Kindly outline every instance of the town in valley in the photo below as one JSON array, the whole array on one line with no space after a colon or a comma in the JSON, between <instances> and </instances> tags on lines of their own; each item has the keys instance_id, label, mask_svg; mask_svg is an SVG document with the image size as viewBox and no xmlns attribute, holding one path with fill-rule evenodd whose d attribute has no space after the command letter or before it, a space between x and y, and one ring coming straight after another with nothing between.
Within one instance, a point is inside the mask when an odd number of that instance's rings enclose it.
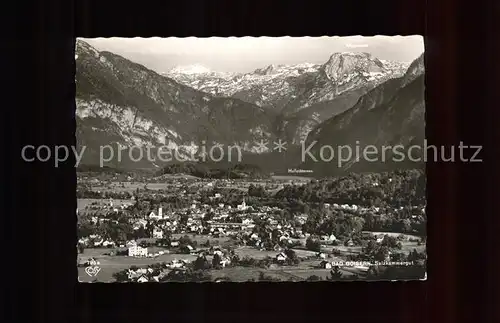
<instances>
[{"instance_id":1,"label":"town in valley","mask_svg":"<svg viewBox=\"0 0 500 323\"><path fill-rule=\"evenodd\" d=\"M415 170L376 174L351 175L339 178L318 180L294 176L252 180L246 179L203 179L185 175L163 175L146 179L148 175L82 172L78 174L78 264L80 281L93 282L246 281L392 280L424 278L426 257L425 248L425 182L423 172ZM93 277L84 271L91 264L98 266L100 271Z\"/></svg>"}]
</instances>

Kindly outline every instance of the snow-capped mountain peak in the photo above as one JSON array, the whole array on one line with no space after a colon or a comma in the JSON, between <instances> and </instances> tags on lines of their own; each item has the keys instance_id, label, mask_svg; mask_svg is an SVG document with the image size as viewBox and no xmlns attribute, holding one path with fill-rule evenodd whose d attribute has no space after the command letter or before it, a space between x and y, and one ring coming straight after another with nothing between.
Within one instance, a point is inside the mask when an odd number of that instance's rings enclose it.
<instances>
[{"instance_id":1,"label":"snow-capped mountain peak","mask_svg":"<svg viewBox=\"0 0 500 323\"><path fill-rule=\"evenodd\" d=\"M167 74L186 74L190 75L205 74L211 73L210 69L202 65L196 64L192 65L182 66L177 66L168 71Z\"/></svg>"}]
</instances>

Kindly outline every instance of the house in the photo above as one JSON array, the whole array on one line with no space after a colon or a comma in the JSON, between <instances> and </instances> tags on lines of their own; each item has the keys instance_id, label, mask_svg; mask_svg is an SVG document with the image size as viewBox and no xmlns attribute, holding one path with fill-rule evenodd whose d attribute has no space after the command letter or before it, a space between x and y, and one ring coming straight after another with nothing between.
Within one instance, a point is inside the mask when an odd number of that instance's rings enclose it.
<instances>
[{"instance_id":1,"label":"house","mask_svg":"<svg viewBox=\"0 0 500 323\"><path fill-rule=\"evenodd\" d=\"M178 247L179 246L179 242L177 241L172 241L171 243L171 247Z\"/></svg>"},{"instance_id":2,"label":"house","mask_svg":"<svg viewBox=\"0 0 500 323\"><path fill-rule=\"evenodd\" d=\"M142 276L138 278L137 281L137 282L142 283L150 281L143 275L140 275Z\"/></svg>"},{"instance_id":3,"label":"house","mask_svg":"<svg viewBox=\"0 0 500 323\"><path fill-rule=\"evenodd\" d=\"M144 257L148 255L148 250L147 248L143 248L139 246L135 245L137 246L133 246L129 247L128 251L128 255L131 257Z\"/></svg>"},{"instance_id":4,"label":"house","mask_svg":"<svg viewBox=\"0 0 500 323\"><path fill-rule=\"evenodd\" d=\"M243 211L247 209L246 202L245 204L245 199L243 199L242 204L238 205L237 204L237 209L241 211Z\"/></svg>"},{"instance_id":5,"label":"house","mask_svg":"<svg viewBox=\"0 0 500 323\"><path fill-rule=\"evenodd\" d=\"M183 268L186 264L187 262L184 260L179 260L176 259L172 260L172 261L169 266L171 268Z\"/></svg>"},{"instance_id":6,"label":"house","mask_svg":"<svg viewBox=\"0 0 500 323\"><path fill-rule=\"evenodd\" d=\"M321 268L326 269L330 269L332 268L332 264L330 262L323 260L322 262L321 260L320 266Z\"/></svg>"},{"instance_id":7,"label":"house","mask_svg":"<svg viewBox=\"0 0 500 323\"><path fill-rule=\"evenodd\" d=\"M163 237L163 230L157 227L156 226L153 230L152 235L153 233L153 238L160 239L164 238Z\"/></svg>"},{"instance_id":8,"label":"house","mask_svg":"<svg viewBox=\"0 0 500 323\"><path fill-rule=\"evenodd\" d=\"M274 245L273 250L276 251L281 251L282 249L280 245L279 244L275 244L277 245Z\"/></svg>"},{"instance_id":9,"label":"house","mask_svg":"<svg viewBox=\"0 0 500 323\"><path fill-rule=\"evenodd\" d=\"M115 246L115 243L113 241L107 240L105 241L101 244L105 247L111 247Z\"/></svg>"},{"instance_id":10,"label":"house","mask_svg":"<svg viewBox=\"0 0 500 323\"><path fill-rule=\"evenodd\" d=\"M220 262L220 264L221 264L223 268L227 265L228 265L232 262L231 261L228 257L223 257Z\"/></svg>"},{"instance_id":11,"label":"house","mask_svg":"<svg viewBox=\"0 0 500 323\"><path fill-rule=\"evenodd\" d=\"M249 225L253 223L253 220L251 219L243 219L242 222L243 225Z\"/></svg>"},{"instance_id":12,"label":"house","mask_svg":"<svg viewBox=\"0 0 500 323\"><path fill-rule=\"evenodd\" d=\"M284 262L287 258L286 254L284 252L280 252L276 257L276 260L279 262Z\"/></svg>"},{"instance_id":13,"label":"house","mask_svg":"<svg viewBox=\"0 0 500 323\"><path fill-rule=\"evenodd\" d=\"M78 243L86 245L88 243L89 239L90 238L85 237L87 238L80 238L78 241Z\"/></svg>"},{"instance_id":14,"label":"house","mask_svg":"<svg viewBox=\"0 0 500 323\"><path fill-rule=\"evenodd\" d=\"M320 253L322 252L318 253L317 252L316 256L322 259L326 259L326 254L324 253Z\"/></svg>"},{"instance_id":15,"label":"house","mask_svg":"<svg viewBox=\"0 0 500 323\"><path fill-rule=\"evenodd\" d=\"M99 241L95 241L94 244L94 246L101 246L104 241L105 240L101 238Z\"/></svg>"}]
</instances>

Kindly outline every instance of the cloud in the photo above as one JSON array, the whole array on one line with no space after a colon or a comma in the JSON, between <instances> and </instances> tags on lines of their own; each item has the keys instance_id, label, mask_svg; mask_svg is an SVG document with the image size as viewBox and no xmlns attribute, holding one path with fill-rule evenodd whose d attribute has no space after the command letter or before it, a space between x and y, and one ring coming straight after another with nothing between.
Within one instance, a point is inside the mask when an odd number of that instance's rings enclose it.
<instances>
[{"instance_id":1,"label":"cloud","mask_svg":"<svg viewBox=\"0 0 500 323\"><path fill-rule=\"evenodd\" d=\"M367 44L346 44L345 46L348 48L365 48L370 46Z\"/></svg>"}]
</instances>

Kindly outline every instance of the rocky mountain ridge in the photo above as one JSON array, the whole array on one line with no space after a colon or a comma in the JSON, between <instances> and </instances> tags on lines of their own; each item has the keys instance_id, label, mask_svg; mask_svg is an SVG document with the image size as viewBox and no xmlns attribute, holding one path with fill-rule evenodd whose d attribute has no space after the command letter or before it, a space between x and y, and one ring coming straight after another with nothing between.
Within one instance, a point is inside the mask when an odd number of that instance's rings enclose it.
<instances>
[{"instance_id":1,"label":"rocky mountain ridge","mask_svg":"<svg viewBox=\"0 0 500 323\"><path fill-rule=\"evenodd\" d=\"M425 137L425 115L424 58L422 54L411 65L403 77L388 80L362 96L352 108L322 123L310 132L304 147L308 148L313 145L310 151L314 158L309 158L303 163L303 167L310 167L322 173L334 173L350 171L361 171L371 169L384 170L388 169L412 167L422 167L424 161L415 161L422 156L422 151L418 149L414 150L409 158L409 147L416 145L422 147ZM320 148L329 146L333 147L336 154L336 148L343 146L349 146L354 155L358 146L361 153L358 161L355 156L339 164L339 156L326 157L329 161L325 162L321 155ZM367 160L363 154L363 150L368 146L377 147L376 161ZM395 146L399 146L399 153L394 150Z\"/></svg>"}]
</instances>

